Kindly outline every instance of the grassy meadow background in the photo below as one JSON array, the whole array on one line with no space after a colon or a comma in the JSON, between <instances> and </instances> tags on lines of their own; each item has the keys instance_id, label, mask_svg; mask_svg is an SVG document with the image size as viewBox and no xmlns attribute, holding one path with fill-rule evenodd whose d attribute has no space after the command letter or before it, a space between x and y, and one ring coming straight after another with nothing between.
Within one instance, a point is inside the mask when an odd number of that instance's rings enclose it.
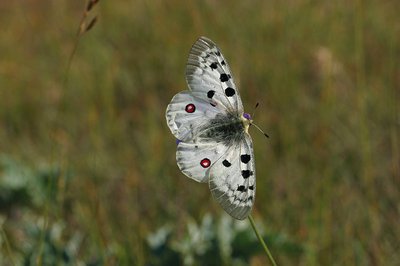
<instances>
[{"instance_id":1,"label":"grassy meadow background","mask_svg":"<svg viewBox=\"0 0 400 266\"><path fill-rule=\"evenodd\" d=\"M254 120L271 136L267 141L257 130L250 129L254 143L257 172L257 194L253 214L279 265L400 265L400 22L398 1L310 1L304 0L282 1L101 1L89 12L86 24L97 14L98 22L78 39L76 34L86 5L84 1L30 1L1 1L0 6L0 199L0 265L229 265L266 265L267 261L246 221L234 223L212 198L207 185L197 184L180 173L175 160L175 140L165 123L165 109L173 95L186 88L185 67L189 49L199 36L207 36L219 45L230 65L247 111L251 111L256 102L261 102ZM77 46L68 70L67 64L77 42Z\"/></svg>"}]
</instances>

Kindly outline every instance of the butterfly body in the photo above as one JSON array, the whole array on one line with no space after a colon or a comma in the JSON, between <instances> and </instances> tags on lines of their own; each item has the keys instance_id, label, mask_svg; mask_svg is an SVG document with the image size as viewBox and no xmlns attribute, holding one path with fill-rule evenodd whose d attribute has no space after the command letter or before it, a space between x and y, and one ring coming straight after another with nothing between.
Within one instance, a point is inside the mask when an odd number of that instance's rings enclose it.
<instances>
[{"instance_id":1,"label":"butterfly body","mask_svg":"<svg viewBox=\"0 0 400 266\"><path fill-rule=\"evenodd\" d=\"M255 198L255 169L252 142L248 129L252 122L250 115L244 112L238 89L235 84L229 67L218 47L209 39L201 36L193 46L190 52L187 67L186 75L189 91L182 91L174 96L167 108L166 115L167 124L175 137L179 140L176 155L178 167L187 176L199 182L208 182L212 195L231 216L238 219L244 219L249 215Z\"/></svg>"},{"instance_id":2,"label":"butterfly body","mask_svg":"<svg viewBox=\"0 0 400 266\"><path fill-rule=\"evenodd\" d=\"M225 115L218 115L207 124L202 131L201 135L199 137L220 143L224 143L226 145L232 145L238 143L242 139L244 134L246 134L249 124L248 120L243 118L243 119L237 114L228 113Z\"/></svg>"}]
</instances>

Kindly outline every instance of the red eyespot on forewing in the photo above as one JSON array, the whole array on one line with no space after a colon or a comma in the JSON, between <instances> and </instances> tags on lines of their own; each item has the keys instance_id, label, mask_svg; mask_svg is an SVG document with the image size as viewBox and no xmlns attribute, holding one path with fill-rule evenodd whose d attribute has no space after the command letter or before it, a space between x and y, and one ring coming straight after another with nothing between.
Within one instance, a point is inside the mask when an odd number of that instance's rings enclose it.
<instances>
[{"instance_id":1,"label":"red eyespot on forewing","mask_svg":"<svg viewBox=\"0 0 400 266\"><path fill-rule=\"evenodd\" d=\"M187 105L186 104L185 111L188 113L194 113L196 109L195 105L191 103Z\"/></svg>"},{"instance_id":2,"label":"red eyespot on forewing","mask_svg":"<svg viewBox=\"0 0 400 266\"><path fill-rule=\"evenodd\" d=\"M211 161L207 158L205 158L200 161L200 165L204 168L208 168L211 164Z\"/></svg>"}]
</instances>

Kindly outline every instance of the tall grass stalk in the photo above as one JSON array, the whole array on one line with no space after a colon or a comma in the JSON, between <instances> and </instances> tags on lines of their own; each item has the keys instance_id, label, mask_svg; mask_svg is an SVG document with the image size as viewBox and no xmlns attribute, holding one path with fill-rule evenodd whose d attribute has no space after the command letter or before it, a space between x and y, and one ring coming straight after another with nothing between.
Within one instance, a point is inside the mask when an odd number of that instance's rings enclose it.
<instances>
[{"instance_id":1,"label":"tall grass stalk","mask_svg":"<svg viewBox=\"0 0 400 266\"><path fill-rule=\"evenodd\" d=\"M16 264L14 260L10 244L7 236L6 233L3 228L3 225L0 225L0 229L1 235L3 239L4 243L5 241L6 250L10 259L11 265L13 265L15 266Z\"/></svg>"},{"instance_id":2,"label":"tall grass stalk","mask_svg":"<svg viewBox=\"0 0 400 266\"><path fill-rule=\"evenodd\" d=\"M66 83L74 55L75 56L79 43L80 40L83 34L87 32L91 29L93 28L97 21L97 16L94 16L87 24L87 18L89 14L89 13L92 9L99 1L100 0L89 0L86 5L86 7L82 15L77 31L75 40L72 51L68 59L67 65L63 82L64 86Z\"/></svg>"},{"instance_id":3,"label":"tall grass stalk","mask_svg":"<svg viewBox=\"0 0 400 266\"><path fill-rule=\"evenodd\" d=\"M268 247L263 239L259 233L256 227L254 220L250 214L248 217L248 218L253 229L259 241L263 247L264 250L267 255L268 258L271 264L271 265L276 266L278 266L277 265Z\"/></svg>"}]
</instances>

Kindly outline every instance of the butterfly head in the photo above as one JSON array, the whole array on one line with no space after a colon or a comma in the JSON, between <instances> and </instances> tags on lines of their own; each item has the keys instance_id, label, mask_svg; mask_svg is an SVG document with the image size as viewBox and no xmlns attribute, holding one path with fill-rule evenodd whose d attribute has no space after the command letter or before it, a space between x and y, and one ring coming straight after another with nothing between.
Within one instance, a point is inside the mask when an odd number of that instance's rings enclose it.
<instances>
[{"instance_id":1,"label":"butterfly head","mask_svg":"<svg viewBox=\"0 0 400 266\"><path fill-rule=\"evenodd\" d=\"M248 130L249 126L253 125L255 127L261 132L268 138L269 138L268 134L266 134L263 130L253 123L253 121L251 115L247 113L243 113L242 117L242 121L244 126L245 132L248 133ZM256 106L257 108L258 104L258 102Z\"/></svg>"},{"instance_id":2,"label":"butterfly head","mask_svg":"<svg viewBox=\"0 0 400 266\"><path fill-rule=\"evenodd\" d=\"M250 125L251 125L253 121L250 114L248 113L243 113L242 117L242 121L245 129L245 132L248 133L248 129Z\"/></svg>"},{"instance_id":3,"label":"butterfly head","mask_svg":"<svg viewBox=\"0 0 400 266\"><path fill-rule=\"evenodd\" d=\"M243 117L248 120L252 121L251 115L248 113L243 113Z\"/></svg>"}]
</instances>

